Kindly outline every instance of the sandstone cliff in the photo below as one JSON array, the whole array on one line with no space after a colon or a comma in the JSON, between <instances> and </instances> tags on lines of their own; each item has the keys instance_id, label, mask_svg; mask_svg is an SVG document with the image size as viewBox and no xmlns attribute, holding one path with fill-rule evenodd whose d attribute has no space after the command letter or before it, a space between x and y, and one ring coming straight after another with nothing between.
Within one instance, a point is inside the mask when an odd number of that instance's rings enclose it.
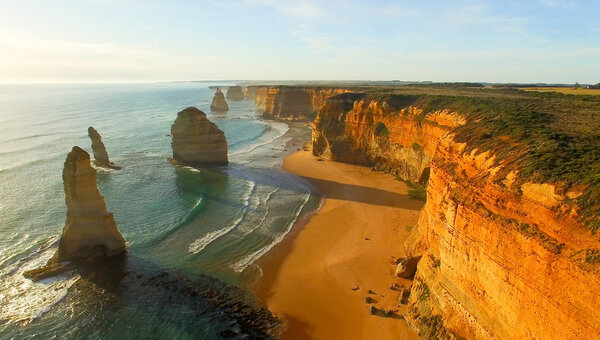
<instances>
[{"instance_id":1,"label":"sandstone cliff","mask_svg":"<svg viewBox=\"0 0 600 340\"><path fill-rule=\"evenodd\" d=\"M239 101L244 100L244 93L242 90L241 86L232 86L227 89L226 98L228 100Z\"/></svg>"},{"instance_id":2,"label":"sandstone cliff","mask_svg":"<svg viewBox=\"0 0 600 340\"><path fill-rule=\"evenodd\" d=\"M228 164L227 151L227 142L224 133L215 124L208 120L205 113L194 107L190 107L180 112L171 128L173 156L174 160L181 163L193 165L224 165Z\"/></svg>"},{"instance_id":3,"label":"sandstone cliff","mask_svg":"<svg viewBox=\"0 0 600 340\"><path fill-rule=\"evenodd\" d=\"M254 93L255 106L262 111L264 117L274 119L305 120L311 120L315 118L316 113L323 105L328 98L336 94L344 93L350 90L342 88L318 87L273 86L249 86L248 93Z\"/></svg>"},{"instance_id":4,"label":"sandstone cliff","mask_svg":"<svg viewBox=\"0 0 600 340\"><path fill-rule=\"evenodd\" d=\"M428 178L431 160L440 137L453 128L465 123L464 117L446 110L441 110L425 114L423 110L409 105L417 99L411 96L391 96L381 100L368 100L365 94L348 93L331 97L321 109L314 123L313 138L313 152L328 159L374 167L396 174L408 180L425 184Z\"/></svg>"},{"instance_id":5,"label":"sandstone cliff","mask_svg":"<svg viewBox=\"0 0 600 340\"><path fill-rule=\"evenodd\" d=\"M427 184L427 200L419 221L406 245L410 262L420 258L406 310L405 320L424 338L435 339L463 337L477 339L595 339L600 333L600 268L600 237L590 231L592 222L581 206L590 195L586 185L568 184L565 180L543 181L542 173L554 170L535 159L550 155L546 151L536 154L545 144L557 140L559 146L572 141L561 117L549 119L540 113L499 108L487 109L490 104L480 99L425 98L410 95L374 97L355 93L332 96L319 112L314 124L313 149L316 155L334 160L372 166L397 174L402 178ZM592 137L590 146L573 144L588 153L594 153ZM555 121L562 121L551 131L546 128ZM582 117L570 116L578 125ZM455 105L462 100L473 106ZM535 101L533 107L543 104Z\"/></svg>"},{"instance_id":6,"label":"sandstone cliff","mask_svg":"<svg viewBox=\"0 0 600 340\"><path fill-rule=\"evenodd\" d=\"M92 149L94 157L94 163L98 166L109 168L118 169L121 169L110 161L104 143L103 144L100 134L92 127L88 127L88 134L91 140L92 144Z\"/></svg>"},{"instance_id":7,"label":"sandstone cliff","mask_svg":"<svg viewBox=\"0 0 600 340\"><path fill-rule=\"evenodd\" d=\"M211 111L220 112L225 112L229 110L229 107L226 100L224 95L220 89L219 87L216 92L214 96L210 107Z\"/></svg>"},{"instance_id":8,"label":"sandstone cliff","mask_svg":"<svg viewBox=\"0 0 600 340\"><path fill-rule=\"evenodd\" d=\"M104 199L100 194L97 187L96 171L91 167L89 154L78 147L73 147L65 162L63 173L63 177L67 214L66 221L59 244L58 261L80 258L97 257L108 257L118 255L125 251L125 241L117 229L114 219L113 214L107 211Z\"/></svg>"},{"instance_id":9,"label":"sandstone cliff","mask_svg":"<svg viewBox=\"0 0 600 340\"><path fill-rule=\"evenodd\" d=\"M244 93L245 99L254 100L256 99L258 86L253 85L249 85L244 87Z\"/></svg>"}]
</instances>

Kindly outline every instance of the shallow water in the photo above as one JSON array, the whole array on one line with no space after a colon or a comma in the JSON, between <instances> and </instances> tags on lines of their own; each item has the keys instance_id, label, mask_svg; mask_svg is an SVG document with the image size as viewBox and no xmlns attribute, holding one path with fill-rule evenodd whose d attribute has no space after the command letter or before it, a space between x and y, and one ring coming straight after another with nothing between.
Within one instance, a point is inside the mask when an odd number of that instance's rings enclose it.
<instances>
[{"instance_id":1,"label":"shallow water","mask_svg":"<svg viewBox=\"0 0 600 340\"><path fill-rule=\"evenodd\" d=\"M122 334L183 339L200 337L219 338L222 330L239 327L226 318L222 320L213 316L229 313L208 303L190 304L185 295L170 296L166 302L164 287L157 290L137 289L147 278L162 272L194 280L202 273L226 283L244 288L244 284L261 273L252 263L283 238L298 217L318 204L305 181L282 170L281 163L289 139L306 139L310 133L306 127L262 120L252 101L230 102L230 113L213 115L208 109L214 92L207 87L213 83L165 83L160 84L111 85L1 85L0 93L0 337L57 337L120 338ZM72 146L77 145L92 153L87 126L94 126L102 136L110 157L122 170L98 170L98 186L128 244L127 261L115 292L99 290L87 292L73 286L78 277L74 272L36 283L23 278L23 271L42 265L56 249L56 242L63 226L66 212L61 175L63 163ZM177 113L189 106L196 106L224 131L228 140L230 165L206 170L168 164L167 159L171 155L170 127ZM81 301L105 299L113 301L102 308ZM119 333L124 326L128 332Z\"/></svg>"}]
</instances>

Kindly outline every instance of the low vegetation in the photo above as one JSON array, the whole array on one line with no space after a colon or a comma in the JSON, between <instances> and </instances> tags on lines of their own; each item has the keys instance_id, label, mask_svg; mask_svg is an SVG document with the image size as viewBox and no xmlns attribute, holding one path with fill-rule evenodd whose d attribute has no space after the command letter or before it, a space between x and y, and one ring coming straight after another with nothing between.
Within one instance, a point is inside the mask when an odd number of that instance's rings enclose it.
<instances>
[{"instance_id":1,"label":"low vegetation","mask_svg":"<svg viewBox=\"0 0 600 340\"><path fill-rule=\"evenodd\" d=\"M600 145L600 96L580 95L567 95L554 92L542 93L505 89L422 87L406 87L393 89L368 89L364 91L372 98L386 101L391 110L398 112L407 107L414 106L423 109L423 114L415 119L423 119L428 113L443 109L457 112L467 117L469 123L455 130L457 141L467 143L469 152L476 149L480 152L490 150L496 155L498 164L503 164L503 170L498 175L505 175L512 170L519 170L518 184L527 181L559 183L566 190L574 186L585 188L583 195L577 199L584 222L592 231L600 230Z\"/></svg>"},{"instance_id":2,"label":"low vegetation","mask_svg":"<svg viewBox=\"0 0 600 340\"><path fill-rule=\"evenodd\" d=\"M411 198L418 200L425 201L426 199L426 188L417 183L414 183L410 181L402 179L401 177L396 177L396 180L402 181L403 182L407 185L408 189L408 193Z\"/></svg>"}]
</instances>

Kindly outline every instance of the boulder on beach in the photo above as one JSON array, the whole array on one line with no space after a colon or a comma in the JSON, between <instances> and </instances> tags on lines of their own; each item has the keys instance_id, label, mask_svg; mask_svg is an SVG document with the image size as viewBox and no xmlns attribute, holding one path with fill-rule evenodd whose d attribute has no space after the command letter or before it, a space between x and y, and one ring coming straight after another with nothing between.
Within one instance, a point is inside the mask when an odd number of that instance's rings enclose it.
<instances>
[{"instance_id":1,"label":"boulder on beach","mask_svg":"<svg viewBox=\"0 0 600 340\"><path fill-rule=\"evenodd\" d=\"M213 123L207 118L205 113L194 107L189 107L178 113L177 117L171 128L173 157L174 161L184 164L193 165L224 165L228 164L227 149L227 142L224 133Z\"/></svg>"},{"instance_id":2,"label":"boulder on beach","mask_svg":"<svg viewBox=\"0 0 600 340\"><path fill-rule=\"evenodd\" d=\"M214 96L210 107L211 111L220 112L225 112L229 110L229 108L226 100L224 95L220 89L217 89L217 90Z\"/></svg>"},{"instance_id":3,"label":"boulder on beach","mask_svg":"<svg viewBox=\"0 0 600 340\"><path fill-rule=\"evenodd\" d=\"M244 100L244 94L241 86L232 86L227 89L226 98L228 100L239 101Z\"/></svg>"},{"instance_id":4,"label":"boulder on beach","mask_svg":"<svg viewBox=\"0 0 600 340\"><path fill-rule=\"evenodd\" d=\"M94 157L94 164L103 167L117 169L121 169L110 161L105 146L100 135L93 127L88 127L88 134L91 140L92 144L92 149Z\"/></svg>"},{"instance_id":5,"label":"boulder on beach","mask_svg":"<svg viewBox=\"0 0 600 340\"><path fill-rule=\"evenodd\" d=\"M112 213L107 211L104 197L98 192L96 170L91 166L89 154L76 145L68 155L64 165L63 174L64 189L67 208L67 216L59 244L58 255L59 261L81 258L85 259L103 257L110 257L122 254L126 250L125 240L118 230Z\"/></svg>"},{"instance_id":6,"label":"boulder on beach","mask_svg":"<svg viewBox=\"0 0 600 340\"><path fill-rule=\"evenodd\" d=\"M404 258L399 258L396 262L397 266L396 271L396 276L403 278L412 278L415 274L417 269L417 265L422 256L413 257L409 256Z\"/></svg>"}]
</instances>

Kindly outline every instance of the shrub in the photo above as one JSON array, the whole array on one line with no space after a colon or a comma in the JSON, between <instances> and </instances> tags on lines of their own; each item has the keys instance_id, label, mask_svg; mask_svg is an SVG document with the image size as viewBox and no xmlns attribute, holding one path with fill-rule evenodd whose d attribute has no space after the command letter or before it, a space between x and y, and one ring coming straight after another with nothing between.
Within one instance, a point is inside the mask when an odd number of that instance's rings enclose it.
<instances>
[{"instance_id":1,"label":"shrub","mask_svg":"<svg viewBox=\"0 0 600 340\"><path fill-rule=\"evenodd\" d=\"M378 122L375 127L374 131L374 135L377 137L383 136L387 136L389 135L389 131L386 126L383 122Z\"/></svg>"}]
</instances>

